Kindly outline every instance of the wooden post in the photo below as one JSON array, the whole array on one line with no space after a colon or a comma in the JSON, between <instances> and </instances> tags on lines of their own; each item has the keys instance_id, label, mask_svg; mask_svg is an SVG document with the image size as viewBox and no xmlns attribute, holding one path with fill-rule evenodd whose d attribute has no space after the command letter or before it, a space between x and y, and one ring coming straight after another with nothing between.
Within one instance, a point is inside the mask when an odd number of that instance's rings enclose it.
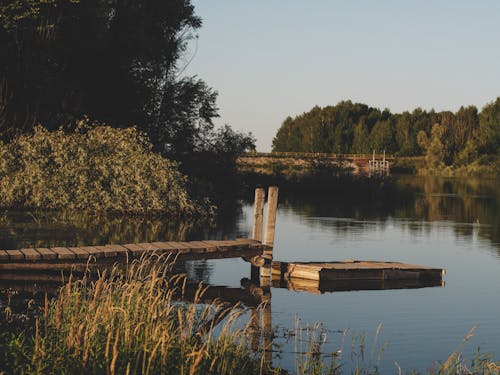
<instances>
[{"instance_id":1,"label":"wooden post","mask_svg":"<svg viewBox=\"0 0 500 375\"><path fill-rule=\"evenodd\" d=\"M278 187L274 186L270 186L268 192L268 204L266 218L266 228L264 244L268 246L272 247L274 243L276 216L278 201Z\"/></svg>"},{"instance_id":2,"label":"wooden post","mask_svg":"<svg viewBox=\"0 0 500 375\"><path fill-rule=\"evenodd\" d=\"M263 236L263 213L265 197L265 192L263 188L258 188L255 190L254 209L254 218L252 238L255 240L262 242Z\"/></svg>"}]
</instances>

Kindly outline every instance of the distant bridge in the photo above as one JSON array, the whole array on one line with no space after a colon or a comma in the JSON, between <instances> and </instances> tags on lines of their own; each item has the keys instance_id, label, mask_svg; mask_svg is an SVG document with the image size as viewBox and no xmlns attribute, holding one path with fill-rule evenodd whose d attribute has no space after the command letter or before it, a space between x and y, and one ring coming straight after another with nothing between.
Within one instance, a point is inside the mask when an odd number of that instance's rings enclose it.
<instances>
[{"instance_id":1,"label":"distant bridge","mask_svg":"<svg viewBox=\"0 0 500 375\"><path fill-rule=\"evenodd\" d=\"M281 162L285 164L293 163L297 165L303 164L303 162L319 161L330 162L333 164L337 164L352 168L355 174L364 173L362 174L377 172L389 173L391 165L396 158L392 155L386 155L385 153L379 154L374 153L370 154L348 154L330 153L296 152L272 152L268 153L258 152L250 152L240 157L240 163L250 165L255 165L264 164L267 162Z\"/></svg>"},{"instance_id":2,"label":"distant bridge","mask_svg":"<svg viewBox=\"0 0 500 375\"><path fill-rule=\"evenodd\" d=\"M284 158L308 158L321 159L325 158L339 160L345 160L372 159L375 155L375 159L382 159L384 155L383 153L352 154L342 153L330 153L308 152L271 152L267 153L263 152L249 152L244 155L246 157L261 157ZM385 153L385 160L393 161L396 157Z\"/></svg>"}]
</instances>

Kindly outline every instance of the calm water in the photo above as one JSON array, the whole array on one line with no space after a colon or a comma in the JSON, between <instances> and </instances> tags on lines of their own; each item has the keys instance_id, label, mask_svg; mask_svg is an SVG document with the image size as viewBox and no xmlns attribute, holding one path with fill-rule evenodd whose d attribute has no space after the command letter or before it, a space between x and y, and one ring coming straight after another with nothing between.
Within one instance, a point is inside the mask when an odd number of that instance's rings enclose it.
<instances>
[{"instance_id":1,"label":"calm water","mask_svg":"<svg viewBox=\"0 0 500 375\"><path fill-rule=\"evenodd\" d=\"M498 359L500 351L500 184L491 180L446 180L434 178L400 177L397 184L411 190L414 195L406 200L368 201L346 196L294 196L281 194L277 222L274 259L284 261L322 261L352 259L398 261L446 268L445 286L410 290L378 290L315 294L271 287L272 326L276 328L276 354L273 362L293 370L294 339L283 338L283 332L288 328L293 328L298 317L304 325L322 322L329 335L325 350L332 352L341 349L348 368L356 361L373 365L378 363L382 373L397 373L396 362L405 370L413 368L425 371L436 360L445 360L452 351L460 349L462 341L471 328L477 326L474 336L465 346L465 353L471 357L479 346L482 352L493 352ZM154 220L128 219L102 219L74 216L66 214L6 213L0 219L0 241L3 248L10 247L63 244L67 245L176 239L221 238L250 235L253 210L250 204L244 204L242 210L227 218L211 229ZM216 285L238 287L242 278L250 276L250 265L239 259L193 262L189 267L195 276ZM359 354L359 344L365 342L364 360ZM375 333L380 322L383 328L375 341ZM383 352L379 363L377 358L381 348Z\"/></svg>"}]
</instances>

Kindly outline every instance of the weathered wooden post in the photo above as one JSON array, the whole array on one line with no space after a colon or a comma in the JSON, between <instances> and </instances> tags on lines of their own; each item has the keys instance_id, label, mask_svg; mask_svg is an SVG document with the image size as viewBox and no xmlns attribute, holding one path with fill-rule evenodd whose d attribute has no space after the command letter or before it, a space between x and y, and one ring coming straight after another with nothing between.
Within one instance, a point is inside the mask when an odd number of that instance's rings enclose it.
<instances>
[{"instance_id":1,"label":"weathered wooden post","mask_svg":"<svg viewBox=\"0 0 500 375\"><path fill-rule=\"evenodd\" d=\"M262 242L263 236L263 213L265 197L265 192L263 188L258 188L255 190L254 209L254 221L253 226L252 239Z\"/></svg>"},{"instance_id":2,"label":"weathered wooden post","mask_svg":"<svg viewBox=\"0 0 500 375\"><path fill-rule=\"evenodd\" d=\"M276 219L278 200L278 187L274 186L270 186L268 190L268 196L266 218L266 226L264 242L265 248L262 256L266 259L266 263L261 269L261 276L268 279L260 281L265 285L270 283L271 269L271 264L273 256L273 250L275 233Z\"/></svg>"},{"instance_id":3,"label":"weathered wooden post","mask_svg":"<svg viewBox=\"0 0 500 375\"><path fill-rule=\"evenodd\" d=\"M264 244L270 247L274 245L275 228L276 222L276 217L278 201L278 187L274 186L270 186L268 192L268 202L266 218L266 228Z\"/></svg>"},{"instance_id":4,"label":"weathered wooden post","mask_svg":"<svg viewBox=\"0 0 500 375\"><path fill-rule=\"evenodd\" d=\"M257 241L262 242L263 238L263 215L265 200L265 190L261 188L256 188L255 192L254 205L254 217L252 235L252 239ZM266 260L260 255L251 258L245 259L251 263L251 276L252 280L258 280L259 276L259 268L263 266Z\"/></svg>"}]
</instances>

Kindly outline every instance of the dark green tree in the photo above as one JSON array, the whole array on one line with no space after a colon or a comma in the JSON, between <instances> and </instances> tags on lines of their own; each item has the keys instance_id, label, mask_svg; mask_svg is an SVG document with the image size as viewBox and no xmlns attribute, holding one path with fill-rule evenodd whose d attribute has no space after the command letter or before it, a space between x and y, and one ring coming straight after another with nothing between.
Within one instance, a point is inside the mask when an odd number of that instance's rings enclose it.
<instances>
[{"instance_id":1,"label":"dark green tree","mask_svg":"<svg viewBox=\"0 0 500 375\"><path fill-rule=\"evenodd\" d=\"M372 148L372 145L369 128L364 120L361 120L354 129L354 136L352 148L351 152L360 154L365 153L369 153Z\"/></svg>"},{"instance_id":2,"label":"dark green tree","mask_svg":"<svg viewBox=\"0 0 500 375\"><path fill-rule=\"evenodd\" d=\"M202 21L195 13L190 0L43 0L0 0L0 137L5 139L30 131L35 124L41 123L50 130L64 125L69 127L83 116L117 127L136 126L148 135L157 151L168 157L180 161L183 172L193 174L193 166L198 162L204 166L195 177L205 181L210 173L206 161L217 159L216 155L207 158L208 153L219 152L224 160L230 154L235 161L235 152L253 146L255 140L250 135L214 130L213 119L217 116L216 93L199 78L182 76L186 64L188 43L195 38ZM214 162L214 166L225 163Z\"/></svg>"},{"instance_id":3,"label":"dark green tree","mask_svg":"<svg viewBox=\"0 0 500 375\"><path fill-rule=\"evenodd\" d=\"M476 144L481 153L490 154L498 154L500 151L500 97L493 102L488 104L484 107L479 115L479 127L476 136Z\"/></svg>"},{"instance_id":4,"label":"dark green tree","mask_svg":"<svg viewBox=\"0 0 500 375\"><path fill-rule=\"evenodd\" d=\"M393 119L389 118L390 119L378 121L373 128L371 132L372 144L374 149L379 152L385 151L388 153L394 153L396 150L396 145L394 137L395 132L394 129L394 123Z\"/></svg>"},{"instance_id":5,"label":"dark green tree","mask_svg":"<svg viewBox=\"0 0 500 375\"><path fill-rule=\"evenodd\" d=\"M418 134L418 141L422 148L426 150L425 160L428 168L432 170L438 170L444 167L445 152L445 148L442 141L443 135L445 134L443 125L436 124L432 127L430 139L424 131L420 131Z\"/></svg>"}]
</instances>

